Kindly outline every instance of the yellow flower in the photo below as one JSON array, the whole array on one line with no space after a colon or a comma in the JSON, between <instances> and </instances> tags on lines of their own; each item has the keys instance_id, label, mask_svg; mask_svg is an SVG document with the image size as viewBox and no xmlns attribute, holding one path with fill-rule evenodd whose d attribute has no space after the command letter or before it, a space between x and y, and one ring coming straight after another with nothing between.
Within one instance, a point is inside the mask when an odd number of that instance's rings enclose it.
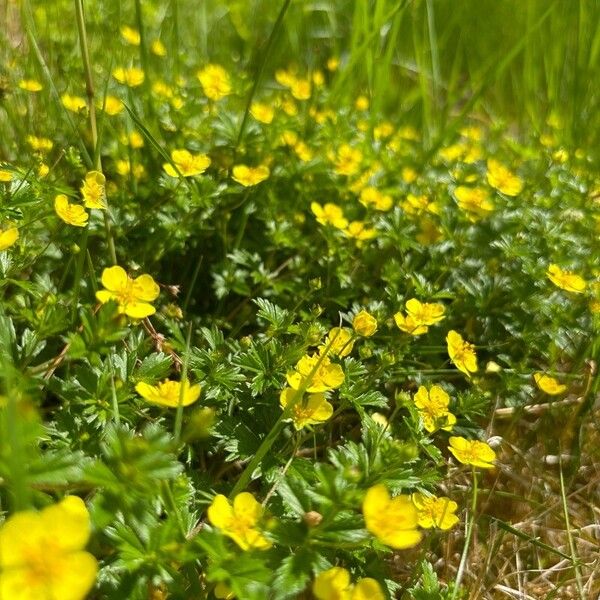
<instances>
[{"instance_id":1,"label":"yellow flower","mask_svg":"<svg viewBox=\"0 0 600 600\"><path fill-rule=\"evenodd\" d=\"M201 386L198 384L190 386L188 381L183 383L176 381L166 379L154 386L144 382L139 382L135 387L138 394L148 402L162 406L173 408L177 408L180 404L184 407L191 405L198 400L201 392Z\"/></svg>"},{"instance_id":2,"label":"yellow flower","mask_svg":"<svg viewBox=\"0 0 600 600\"><path fill-rule=\"evenodd\" d=\"M83 600L95 582L98 566L96 559L89 553L84 551L91 532L90 518L84 503L79 497L68 496L57 504L51 505L38 512L29 510L16 513L7 519L0 529L0 598L14 600L54 599L67 600Z\"/></svg>"},{"instance_id":3,"label":"yellow flower","mask_svg":"<svg viewBox=\"0 0 600 600\"><path fill-rule=\"evenodd\" d=\"M311 210L320 224L333 226L339 229L345 229L348 224L348 220L344 217L343 210L339 206L333 203L327 203L322 206L316 202L311 202Z\"/></svg>"},{"instance_id":4,"label":"yellow flower","mask_svg":"<svg viewBox=\"0 0 600 600\"><path fill-rule=\"evenodd\" d=\"M153 54L157 56L162 57L166 56L167 52L166 48L163 43L160 39L156 39L152 41L150 49Z\"/></svg>"},{"instance_id":5,"label":"yellow flower","mask_svg":"<svg viewBox=\"0 0 600 600\"><path fill-rule=\"evenodd\" d=\"M477 359L474 345L464 340L458 332L452 330L448 332L446 339L449 357L456 367L468 376L477 371Z\"/></svg>"},{"instance_id":6,"label":"yellow flower","mask_svg":"<svg viewBox=\"0 0 600 600\"><path fill-rule=\"evenodd\" d=\"M41 152L49 152L53 147L53 143L50 139L30 135L27 136L27 141L33 150Z\"/></svg>"},{"instance_id":7,"label":"yellow flower","mask_svg":"<svg viewBox=\"0 0 600 600\"><path fill-rule=\"evenodd\" d=\"M440 386L434 385L428 390L425 386L420 386L417 392L414 396L415 405L418 409L425 428L428 432L433 432L440 428L450 432L456 422L456 417L448 411L450 397Z\"/></svg>"},{"instance_id":8,"label":"yellow flower","mask_svg":"<svg viewBox=\"0 0 600 600\"><path fill-rule=\"evenodd\" d=\"M294 369L287 373L286 378L289 386L295 390L302 388L305 392L318 393L323 392L340 387L346 378L340 365L332 363L329 357L317 354L311 355L305 354L297 363Z\"/></svg>"},{"instance_id":9,"label":"yellow flower","mask_svg":"<svg viewBox=\"0 0 600 600\"><path fill-rule=\"evenodd\" d=\"M120 159L115 162L116 169L118 174L124 177L132 173L134 178L138 179L142 178L145 174L145 169L143 165L135 164L132 168L131 162L127 159Z\"/></svg>"},{"instance_id":10,"label":"yellow flower","mask_svg":"<svg viewBox=\"0 0 600 600\"><path fill-rule=\"evenodd\" d=\"M363 188L360 194L360 202L366 207L371 206L377 210L384 211L389 211L393 205L393 200L391 196L383 193L373 186L368 186Z\"/></svg>"},{"instance_id":11,"label":"yellow flower","mask_svg":"<svg viewBox=\"0 0 600 600\"><path fill-rule=\"evenodd\" d=\"M353 327L355 332L359 335L365 337L370 337L376 332L378 325L376 318L365 310L360 310L355 316L353 320Z\"/></svg>"},{"instance_id":12,"label":"yellow flower","mask_svg":"<svg viewBox=\"0 0 600 600\"><path fill-rule=\"evenodd\" d=\"M0 230L0 251L3 251L15 244L19 237L19 230L15 227L9 227L3 230Z\"/></svg>"},{"instance_id":13,"label":"yellow flower","mask_svg":"<svg viewBox=\"0 0 600 600\"><path fill-rule=\"evenodd\" d=\"M96 291L96 298L103 304L115 299L119 306L119 313L138 319L142 319L155 313L155 309L150 303L158 297L160 291L159 287L150 275L144 274L134 279L130 278L122 267L118 266L103 269L101 280L105 290Z\"/></svg>"},{"instance_id":14,"label":"yellow flower","mask_svg":"<svg viewBox=\"0 0 600 600\"><path fill-rule=\"evenodd\" d=\"M310 98L311 94L311 84L309 80L305 79L294 79L291 84L290 89L292 96L298 100L306 100Z\"/></svg>"},{"instance_id":15,"label":"yellow flower","mask_svg":"<svg viewBox=\"0 0 600 600\"><path fill-rule=\"evenodd\" d=\"M290 88L296 80L294 73L290 70L279 69L275 73L275 78L277 82L281 85L286 88Z\"/></svg>"},{"instance_id":16,"label":"yellow flower","mask_svg":"<svg viewBox=\"0 0 600 600\"><path fill-rule=\"evenodd\" d=\"M76 204L71 204L66 195L60 194L55 197L54 205L55 211L60 218L66 223L78 227L85 227L88 222L88 214L83 206Z\"/></svg>"},{"instance_id":17,"label":"yellow flower","mask_svg":"<svg viewBox=\"0 0 600 600\"><path fill-rule=\"evenodd\" d=\"M344 232L347 236L353 238L359 242L366 241L375 238L377 235L377 229L368 227L364 221L353 221L349 223Z\"/></svg>"},{"instance_id":18,"label":"yellow flower","mask_svg":"<svg viewBox=\"0 0 600 600\"><path fill-rule=\"evenodd\" d=\"M106 209L106 194L105 190L106 178L100 171L89 171L86 175L80 190L84 200L85 207L92 209Z\"/></svg>"},{"instance_id":19,"label":"yellow flower","mask_svg":"<svg viewBox=\"0 0 600 600\"><path fill-rule=\"evenodd\" d=\"M408 184L412 183L417 180L418 175L417 171L411 167L404 167L401 171L401 177L404 182Z\"/></svg>"},{"instance_id":20,"label":"yellow flower","mask_svg":"<svg viewBox=\"0 0 600 600\"><path fill-rule=\"evenodd\" d=\"M263 508L249 492L243 492L234 497L233 506L224 495L217 495L208 509L208 519L211 524L219 529L227 536L234 540L242 550L255 549L266 549L271 546L271 542L267 540L257 526L262 516Z\"/></svg>"},{"instance_id":21,"label":"yellow flower","mask_svg":"<svg viewBox=\"0 0 600 600\"><path fill-rule=\"evenodd\" d=\"M19 82L18 87L26 91L33 92L40 92L43 88L42 84L36 80L32 79L24 79Z\"/></svg>"},{"instance_id":22,"label":"yellow flower","mask_svg":"<svg viewBox=\"0 0 600 600\"><path fill-rule=\"evenodd\" d=\"M205 154L193 154L184 149L180 149L171 151L171 159L183 177L190 177L202 174L210 166L211 162L210 158ZM164 163L163 167L166 173L172 177L180 177L176 170L171 163Z\"/></svg>"},{"instance_id":23,"label":"yellow flower","mask_svg":"<svg viewBox=\"0 0 600 600\"><path fill-rule=\"evenodd\" d=\"M366 96L362 95L356 99L355 104L355 108L360 111L364 111L368 110L369 106L369 100Z\"/></svg>"},{"instance_id":24,"label":"yellow flower","mask_svg":"<svg viewBox=\"0 0 600 600\"><path fill-rule=\"evenodd\" d=\"M413 194L408 194L406 198L402 203L402 208L407 214L414 215L419 215L424 212L428 212L434 214L439 214L440 210L438 205L434 202L429 200L427 196L421 195L417 196Z\"/></svg>"},{"instance_id":25,"label":"yellow flower","mask_svg":"<svg viewBox=\"0 0 600 600\"><path fill-rule=\"evenodd\" d=\"M328 71L332 72L337 70L339 66L340 62L339 58L337 57L331 57L327 60L326 65L326 67Z\"/></svg>"},{"instance_id":26,"label":"yellow flower","mask_svg":"<svg viewBox=\"0 0 600 600\"><path fill-rule=\"evenodd\" d=\"M304 398L297 399L291 409L291 416L295 429L299 430L308 425L319 424L329 419L333 413L333 407L326 399L324 393L313 393ZM284 410L299 392L295 389L285 387L280 394L280 405Z\"/></svg>"},{"instance_id":27,"label":"yellow flower","mask_svg":"<svg viewBox=\"0 0 600 600\"><path fill-rule=\"evenodd\" d=\"M523 190L523 183L521 179L515 175L507 168L498 161L494 159L489 159L487 162L487 179L490 186L509 196L516 196Z\"/></svg>"},{"instance_id":28,"label":"yellow flower","mask_svg":"<svg viewBox=\"0 0 600 600\"><path fill-rule=\"evenodd\" d=\"M494 206L489 197L488 191L482 188L459 186L453 191L460 208L465 211L472 220L481 217L485 217L494 210Z\"/></svg>"},{"instance_id":29,"label":"yellow flower","mask_svg":"<svg viewBox=\"0 0 600 600\"><path fill-rule=\"evenodd\" d=\"M444 314L445 310L444 305L437 303L422 303L413 297L407 301L405 305L408 314L418 321L429 326L433 325L444 319Z\"/></svg>"},{"instance_id":30,"label":"yellow flower","mask_svg":"<svg viewBox=\"0 0 600 600\"><path fill-rule=\"evenodd\" d=\"M81 97L72 95L66 93L61 96L61 101L63 105L70 111L78 113L79 112L87 107L87 104L85 99Z\"/></svg>"},{"instance_id":31,"label":"yellow flower","mask_svg":"<svg viewBox=\"0 0 600 600\"><path fill-rule=\"evenodd\" d=\"M50 169L50 167L46 164L42 162L39 166L38 171L38 177L43 178L49 173Z\"/></svg>"},{"instance_id":32,"label":"yellow flower","mask_svg":"<svg viewBox=\"0 0 600 600\"><path fill-rule=\"evenodd\" d=\"M217 101L231 93L231 85L229 75L225 69L221 66L216 64L209 64L196 74L202 86L204 93L210 100Z\"/></svg>"},{"instance_id":33,"label":"yellow flower","mask_svg":"<svg viewBox=\"0 0 600 600\"><path fill-rule=\"evenodd\" d=\"M350 176L354 175L358 172L363 156L362 152L358 149L353 148L347 144L343 144L338 151L334 162L336 174Z\"/></svg>"},{"instance_id":34,"label":"yellow flower","mask_svg":"<svg viewBox=\"0 0 600 600\"><path fill-rule=\"evenodd\" d=\"M320 346L319 351L324 354L326 348L329 348L328 352L339 357L344 357L350 354L354 345L353 332L346 328L335 327L330 330L326 339L324 345Z\"/></svg>"},{"instance_id":35,"label":"yellow flower","mask_svg":"<svg viewBox=\"0 0 600 600\"><path fill-rule=\"evenodd\" d=\"M3 183L7 183L11 182L13 178L13 174L9 171L0 169L0 182Z\"/></svg>"},{"instance_id":36,"label":"yellow flower","mask_svg":"<svg viewBox=\"0 0 600 600\"><path fill-rule=\"evenodd\" d=\"M406 318L400 311L394 315L395 322L400 329L414 336L418 336L427 332L429 326L433 325L441 321L444 317L444 305L437 303L421 303L418 299L412 298L407 301L405 305L407 312Z\"/></svg>"},{"instance_id":37,"label":"yellow flower","mask_svg":"<svg viewBox=\"0 0 600 600\"><path fill-rule=\"evenodd\" d=\"M103 104L100 104L100 108L110 116L114 116L120 113L124 110L124 104L117 96L107 95L105 99Z\"/></svg>"},{"instance_id":38,"label":"yellow flower","mask_svg":"<svg viewBox=\"0 0 600 600\"><path fill-rule=\"evenodd\" d=\"M129 26L125 25L120 28L121 35L125 42L135 46L140 46L141 37L139 31Z\"/></svg>"},{"instance_id":39,"label":"yellow flower","mask_svg":"<svg viewBox=\"0 0 600 600\"><path fill-rule=\"evenodd\" d=\"M559 395L563 393L567 390L567 386L559 383L557 379L542 373L534 373L533 377L538 388L544 392L549 395Z\"/></svg>"},{"instance_id":40,"label":"yellow flower","mask_svg":"<svg viewBox=\"0 0 600 600\"><path fill-rule=\"evenodd\" d=\"M494 462L496 458L495 452L487 443L476 440L468 440L463 437L453 436L449 438L450 445L448 448L458 461L464 464L489 469L494 468Z\"/></svg>"},{"instance_id":41,"label":"yellow flower","mask_svg":"<svg viewBox=\"0 0 600 600\"><path fill-rule=\"evenodd\" d=\"M394 127L392 123L388 122L383 122L378 125L374 127L373 132L374 137L376 140L390 137L394 132Z\"/></svg>"},{"instance_id":42,"label":"yellow flower","mask_svg":"<svg viewBox=\"0 0 600 600\"><path fill-rule=\"evenodd\" d=\"M265 165L260 165L256 167L250 167L241 163L240 165L235 165L232 170L232 178L243 186L248 187L256 185L267 179L270 174L270 169Z\"/></svg>"},{"instance_id":43,"label":"yellow flower","mask_svg":"<svg viewBox=\"0 0 600 600\"><path fill-rule=\"evenodd\" d=\"M369 488L364 499L362 508L367 530L377 537L382 543L396 549L404 549L417 545L423 536L417 529L418 523L417 511L409 496L401 495L392 499L386 487L382 483Z\"/></svg>"},{"instance_id":44,"label":"yellow flower","mask_svg":"<svg viewBox=\"0 0 600 600\"><path fill-rule=\"evenodd\" d=\"M294 152L298 157L301 161L306 162L311 161L314 155L313 152L304 141L298 141L293 148Z\"/></svg>"},{"instance_id":45,"label":"yellow flower","mask_svg":"<svg viewBox=\"0 0 600 600\"><path fill-rule=\"evenodd\" d=\"M385 597L378 582L374 579L370 578L365 578L358 580L354 586L351 582L350 573L345 569L341 567L334 567L320 573L314 580L312 588L313 593L317 600L385 600Z\"/></svg>"},{"instance_id":46,"label":"yellow flower","mask_svg":"<svg viewBox=\"0 0 600 600\"><path fill-rule=\"evenodd\" d=\"M586 281L581 276L569 271L563 271L557 264L550 264L547 271L547 276L550 280L553 283L558 287L566 291L574 293L583 293L586 288Z\"/></svg>"},{"instance_id":47,"label":"yellow flower","mask_svg":"<svg viewBox=\"0 0 600 600\"><path fill-rule=\"evenodd\" d=\"M414 336L418 336L424 334L428 332L428 327L422 323L415 320L412 316L408 315L405 316L402 312L398 312L394 315L394 319L396 324L400 330Z\"/></svg>"},{"instance_id":48,"label":"yellow flower","mask_svg":"<svg viewBox=\"0 0 600 600\"><path fill-rule=\"evenodd\" d=\"M426 496L420 493L413 493L412 500L418 512L418 523L421 528L431 528L435 527L443 530L447 530L453 527L459 522L459 518L455 513L458 507L457 503L446 497Z\"/></svg>"},{"instance_id":49,"label":"yellow flower","mask_svg":"<svg viewBox=\"0 0 600 600\"><path fill-rule=\"evenodd\" d=\"M124 84L130 87L136 87L142 84L145 79L145 74L143 70L137 67L124 68L122 67L118 67L113 70L112 75L119 83Z\"/></svg>"},{"instance_id":50,"label":"yellow flower","mask_svg":"<svg viewBox=\"0 0 600 600\"><path fill-rule=\"evenodd\" d=\"M266 124L270 124L273 120L275 112L273 108L269 105L265 103L253 102L250 109L250 112L255 119L260 122Z\"/></svg>"}]
</instances>

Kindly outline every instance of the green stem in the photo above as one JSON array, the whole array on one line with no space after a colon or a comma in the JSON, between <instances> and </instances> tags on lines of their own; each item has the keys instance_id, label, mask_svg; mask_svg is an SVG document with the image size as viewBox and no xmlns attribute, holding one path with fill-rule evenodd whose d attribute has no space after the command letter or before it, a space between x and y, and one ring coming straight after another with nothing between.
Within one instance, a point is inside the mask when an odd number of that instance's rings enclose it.
<instances>
[{"instance_id":1,"label":"green stem","mask_svg":"<svg viewBox=\"0 0 600 600\"><path fill-rule=\"evenodd\" d=\"M176 416L175 418L174 433L175 445L178 446L181 438L182 423L183 415L183 401L185 392L187 388L187 376L189 360L189 354L191 341L192 325L190 322L188 329L188 332L186 340L186 347L183 356L181 378Z\"/></svg>"},{"instance_id":2,"label":"green stem","mask_svg":"<svg viewBox=\"0 0 600 600\"><path fill-rule=\"evenodd\" d=\"M476 511L478 492L478 485L477 474L474 467L472 467L473 488L471 509L467 526L464 545L459 565L451 598L453 600L457 597L464 574L471 539L476 517Z\"/></svg>"},{"instance_id":3,"label":"green stem","mask_svg":"<svg viewBox=\"0 0 600 600\"><path fill-rule=\"evenodd\" d=\"M92 140L94 161L93 168L98 171L102 171L101 161L101 157L98 145L98 135L95 106L95 95L86 29L83 4L83 0L75 0L75 6L80 46L84 71L90 128L90 131ZM103 211L104 224L108 248L112 263L117 264L116 252L108 210ZM87 250L87 244L88 236L86 235L81 237L84 245L81 249L85 257Z\"/></svg>"}]
</instances>

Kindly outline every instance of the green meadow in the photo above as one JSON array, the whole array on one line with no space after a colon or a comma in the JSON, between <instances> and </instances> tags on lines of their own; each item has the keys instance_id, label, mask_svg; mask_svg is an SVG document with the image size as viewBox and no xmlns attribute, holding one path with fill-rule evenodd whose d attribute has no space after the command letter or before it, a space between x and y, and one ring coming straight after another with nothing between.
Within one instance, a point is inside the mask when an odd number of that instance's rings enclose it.
<instances>
[{"instance_id":1,"label":"green meadow","mask_svg":"<svg viewBox=\"0 0 600 600\"><path fill-rule=\"evenodd\" d=\"M600 431L598 426L600 335L600 4L593 0L313 0L100 0L0 0L0 600L414 600L590 600L600 595Z\"/></svg>"}]
</instances>

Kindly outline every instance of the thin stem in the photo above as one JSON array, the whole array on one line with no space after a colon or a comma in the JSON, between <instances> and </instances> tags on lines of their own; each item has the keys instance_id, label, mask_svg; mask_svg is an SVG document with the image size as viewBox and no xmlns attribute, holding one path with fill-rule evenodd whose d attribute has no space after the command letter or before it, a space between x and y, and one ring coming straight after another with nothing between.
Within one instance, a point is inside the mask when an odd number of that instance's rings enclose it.
<instances>
[{"instance_id":1,"label":"thin stem","mask_svg":"<svg viewBox=\"0 0 600 600\"><path fill-rule=\"evenodd\" d=\"M93 168L99 171L102 171L101 160L101 155L98 145L98 135L95 106L95 95L86 29L83 4L83 0L75 0L75 6L80 46L84 71L90 128L93 148L92 156L94 157L94 161ZM103 213L104 223L108 248L110 257L113 264L117 264L116 250L112 233L110 219L107 208ZM83 245L81 249L84 256L87 254L87 246L88 236L84 233L82 239ZM78 272L82 272L81 268Z\"/></svg>"},{"instance_id":2,"label":"thin stem","mask_svg":"<svg viewBox=\"0 0 600 600\"><path fill-rule=\"evenodd\" d=\"M477 474L474 467L472 467L472 472L473 488L471 509L467 525L465 540L463 549L459 565L451 598L453 600L457 597L464 574L471 539L476 517L476 511L478 492L478 485Z\"/></svg>"},{"instance_id":3,"label":"thin stem","mask_svg":"<svg viewBox=\"0 0 600 600\"><path fill-rule=\"evenodd\" d=\"M175 445L178 446L181 438L182 423L183 415L183 401L185 392L188 386L187 377L189 358L189 354L191 342L192 325L190 322L188 329L188 333L186 339L186 347L183 355L181 376L178 402L174 428Z\"/></svg>"}]
</instances>

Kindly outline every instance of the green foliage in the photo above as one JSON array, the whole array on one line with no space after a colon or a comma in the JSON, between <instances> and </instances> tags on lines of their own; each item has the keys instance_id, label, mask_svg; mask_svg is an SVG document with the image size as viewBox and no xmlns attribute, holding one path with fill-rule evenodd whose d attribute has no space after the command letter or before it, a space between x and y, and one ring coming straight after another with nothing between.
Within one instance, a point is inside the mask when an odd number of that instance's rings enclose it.
<instances>
[{"instance_id":1,"label":"green foliage","mask_svg":"<svg viewBox=\"0 0 600 600\"><path fill-rule=\"evenodd\" d=\"M449 451L449 436L484 440L497 410L551 404L532 374L545 372L567 387L558 394L578 408L564 435L574 450L600 384L585 362L600 352L598 120L598 7L589 2L480 2L357 0L352 2L172 1L87 3L82 25L66 0L36 3L8 3L9 27L0 34L0 93L0 510L8 515L49 505L68 494L84 497L92 518L90 549L100 562L93 598L145 600L213 598L226 586L240 600L309 598L315 577L336 565L349 570L353 584L374 577L386 598L453 599L464 593L460 579L434 566L433 556L455 555L457 543L469 546L460 534L420 524L424 540L413 549L393 549L367 524L363 507L368 490L382 484L394 498L418 494L447 496L458 503L459 531L465 524L467 473ZM446 336L453 329L474 346L479 368L467 377L450 357ZM441 316L417 330L399 326L411 299L444 307ZM436 385L450 397L442 416L457 419L437 423L414 399L418 390ZM106 175L107 210L91 208L82 183L92 169ZM232 88L218 99L198 77L199 70L220 63ZM59 193L87 212L89 223L80 228L53 207ZM115 79L115 67L144 67L145 80L129 87ZM550 277L551 264L585 280L585 289L573 290ZM84 96L90 77L96 94L82 110L70 110L61 95ZM269 167L267 176L250 186L237 172L240 165ZM201 173L172 153L183 149L211 160ZM504 531L550 553L552 547L497 519ZM364 335L352 323L363 309L377 320L377 330ZM234 503L229 524L214 516L220 493ZM251 493L261 507L236 513L241 492ZM142 33L139 46L114 33L125 24ZM124 104L115 115L99 107L112 96ZM498 472L511 452L500 439ZM264 541L264 547L243 543L248 530ZM84 24L90 60L79 54ZM124 282L108 270L116 264L124 268ZM34 78L44 89L28 92L26 81ZM143 319L128 313L150 304ZM3 244L15 226L20 237ZM481 478L487 494L496 485ZM495 175L494 160L506 169Z\"/></svg>"}]
</instances>

